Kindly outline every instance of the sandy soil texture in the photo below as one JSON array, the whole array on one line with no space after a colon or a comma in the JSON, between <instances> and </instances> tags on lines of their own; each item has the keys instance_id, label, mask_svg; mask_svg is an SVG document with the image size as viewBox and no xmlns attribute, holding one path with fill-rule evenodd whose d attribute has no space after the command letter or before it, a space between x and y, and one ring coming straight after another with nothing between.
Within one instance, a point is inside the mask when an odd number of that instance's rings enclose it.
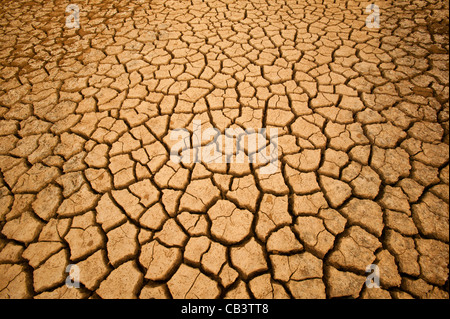
<instances>
[{"instance_id":1,"label":"sandy soil texture","mask_svg":"<svg viewBox=\"0 0 450 319\"><path fill-rule=\"evenodd\" d=\"M448 298L449 224L449 73L448 1L393 0L372 2L380 8L379 28L366 26L366 19L376 11L366 12L367 1L295 0L181 0L177 1L101 0L3 0L0 4L0 298ZM276 154L274 171L263 173L263 161L250 161L256 158L250 135L262 142L263 150ZM366 284L369 265L376 265L380 288L369 288ZM79 28L70 28L66 22L78 19L67 7L70 3L79 6ZM232 156L215 162L204 160L215 150ZM178 163L170 156L178 144L186 159ZM255 131L238 141L227 133ZM181 145L171 134L181 131L188 135ZM215 144L209 132L219 132L223 142ZM264 134L272 128L278 134L274 141ZM243 157L243 164L237 161L237 145ZM70 285L79 278L79 289ZM223 146L230 139L232 150Z\"/></svg>"}]
</instances>

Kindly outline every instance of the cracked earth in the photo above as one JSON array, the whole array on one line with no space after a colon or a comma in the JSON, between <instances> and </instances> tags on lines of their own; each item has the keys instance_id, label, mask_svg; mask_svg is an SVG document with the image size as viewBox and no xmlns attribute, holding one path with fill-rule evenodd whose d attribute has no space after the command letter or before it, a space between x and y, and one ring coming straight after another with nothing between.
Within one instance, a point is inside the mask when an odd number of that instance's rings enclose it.
<instances>
[{"instance_id":1,"label":"cracked earth","mask_svg":"<svg viewBox=\"0 0 450 319\"><path fill-rule=\"evenodd\" d=\"M80 29L67 29L65 25L67 1L3 0L0 7L0 298L448 298L449 222L449 76L448 1L375 1L380 8L380 28L367 28L366 1L277 0L107 1L96 0L72 1L80 6ZM193 121L201 121L202 129L217 128L223 135L226 128L278 128L278 171L269 175L261 174L259 165L249 162L247 149L245 163L175 163L170 160L171 130L184 128L193 133ZM381 288L368 288L365 284L369 264L378 265ZM78 265L80 288L68 288L66 266Z\"/></svg>"}]
</instances>

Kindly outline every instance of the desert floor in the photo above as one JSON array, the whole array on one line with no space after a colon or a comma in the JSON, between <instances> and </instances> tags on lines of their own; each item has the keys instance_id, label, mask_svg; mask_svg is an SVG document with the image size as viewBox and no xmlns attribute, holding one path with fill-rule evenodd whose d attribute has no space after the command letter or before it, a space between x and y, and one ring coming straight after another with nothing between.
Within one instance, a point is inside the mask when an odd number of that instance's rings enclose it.
<instances>
[{"instance_id":1,"label":"desert floor","mask_svg":"<svg viewBox=\"0 0 450 319\"><path fill-rule=\"evenodd\" d=\"M377 1L366 11L369 1L293 0L194 0L190 1L88 0L82 1L2 0L0 8L0 298L448 298L449 224L449 72L448 1Z\"/></svg>"}]
</instances>

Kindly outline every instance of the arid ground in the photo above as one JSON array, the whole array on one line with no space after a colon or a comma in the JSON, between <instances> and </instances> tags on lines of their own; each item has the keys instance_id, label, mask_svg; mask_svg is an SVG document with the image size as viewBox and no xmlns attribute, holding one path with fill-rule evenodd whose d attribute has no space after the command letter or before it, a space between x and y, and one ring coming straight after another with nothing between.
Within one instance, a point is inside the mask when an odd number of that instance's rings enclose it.
<instances>
[{"instance_id":1,"label":"arid ground","mask_svg":"<svg viewBox=\"0 0 450 319\"><path fill-rule=\"evenodd\" d=\"M333 0L155 0L52 0L2 0L0 4L0 298L449 298L449 56L448 1L432 0L349 1ZM251 161L255 154L250 135L257 138L268 155L275 154L274 171L263 173L264 161ZM212 162L205 155L239 153L245 158L241 164L236 156ZM213 141L207 132L219 132L234 148ZM256 131L238 142L226 132ZM177 161L176 145L183 145L183 161ZM188 133L186 140L172 138L176 132ZM278 133L273 141L265 133L271 129ZM80 13L65 9L73 3Z\"/></svg>"}]
</instances>

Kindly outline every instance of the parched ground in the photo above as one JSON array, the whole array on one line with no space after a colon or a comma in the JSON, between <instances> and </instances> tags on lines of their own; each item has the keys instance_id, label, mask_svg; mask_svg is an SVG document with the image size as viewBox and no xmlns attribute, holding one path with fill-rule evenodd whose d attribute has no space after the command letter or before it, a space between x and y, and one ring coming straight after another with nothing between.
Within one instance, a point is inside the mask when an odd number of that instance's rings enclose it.
<instances>
[{"instance_id":1,"label":"parched ground","mask_svg":"<svg viewBox=\"0 0 450 319\"><path fill-rule=\"evenodd\" d=\"M67 0L2 0L0 10L0 298L439 298L448 298L449 224L449 70L448 1L376 1L381 13L380 29L365 26L367 1L295 0L137 1L73 0L80 8L80 29L65 28ZM223 133L226 128L278 128L278 166L275 174L262 174L259 163L242 163L175 163L170 157L172 131L185 128L192 132L194 120ZM367 266L378 265L381 288L366 287ZM68 265L78 265L80 288L67 287ZM192 145L197 151L200 142L194 135Z\"/></svg>"}]
</instances>

